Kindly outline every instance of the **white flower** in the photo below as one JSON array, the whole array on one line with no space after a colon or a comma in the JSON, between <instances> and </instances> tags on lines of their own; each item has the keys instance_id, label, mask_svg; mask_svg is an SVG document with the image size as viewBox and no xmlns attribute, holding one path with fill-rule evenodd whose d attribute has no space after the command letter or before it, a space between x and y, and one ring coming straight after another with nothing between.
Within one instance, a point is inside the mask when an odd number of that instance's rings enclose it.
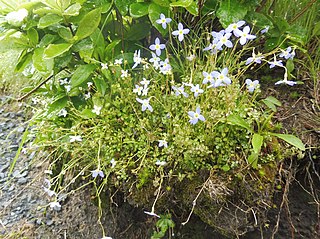
<instances>
[{"instance_id":1,"label":"white flower","mask_svg":"<svg viewBox=\"0 0 320 239\"><path fill-rule=\"evenodd\" d=\"M297 82L291 81L284 79L286 80L281 80L276 82L275 85L282 84L286 84L290 86L292 86L296 84L297 84Z\"/></svg>"},{"instance_id":2,"label":"white flower","mask_svg":"<svg viewBox=\"0 0 320 239\"><path fill-rule=\"evenodd\" d=\"M114 65L121 65L123 62L123 58L119 58L121 59L115 59Z\"/></svg>"},{"instance_id":3,"label":"white flower","mask_svg":"<svg viewBox=\"0 0 320 239\"><path fill-rule=\"evenodd\" d=\"M67 78L63 78L65 79L60 79L59 81L60 85L65 85L69 84L69 79Z\"/></svg>"},{"instance_id":4,"label":"white flower","mask_svg":"<svg viewBox=\"0 0 320 239\"><path fill-rule=\"evenodd\" d=\"M164 161L157 160L155 164L159 166L165 166L167 163Z\"/></svg>"},{"instance_id":5,"label":"white flower","mask_svg":"<svg viewBox=\"0 0 320 239\"><path fill-rule=\"evenodd\" d=\"M199 86L199 84L195 85L196 86L192 85L191 92L194 92L194 96L196 97L200 94L204 92Z\"/></svg>"},{"instance_id":6,"label":"white flower","mask_svg":"<svg viewBox=\"0 0 320 239\"><path fill-rule=\"evenodd\" d=\"M153 112L153 109L151 105L149 104L150 98L142 100L143 99L136 98L137 101L142 104L142 111L145 111L147 109L151 112Z\"/></svg>"},{"instance_id":7,"label":"white flower","mask_svg":"<svg viewBox=\"0 0 320 239\"><path fill-rule=\"evenodd\" d=\"M113 157L110 162L111 164L111 168L114 168L115 167L117 163Z\"/></svg>"},{"instance_id":8,"label":"white flower","mask_svg":"<svg viewBox=\"0 0 320 239\"><path fill-rule=\"evenodd\" d=\"M184 37L184 35L189 33L191 31L188 29L184 29L182 23L179 23L178 26L178 30L173 31L172 34L172 35L177 36L178 36L178 38L180 42L183 41Z\"/></svg>"},{"instance_id":9,"label":"white flower","mask_svg":"<svg viewBox=\"0 0 320 239\"><path fill-rule=\"evenodd\" d=\"M26 19L28 15L28 11L25 9L23 8L13 12L8 13L5 17L5 19L9 24L14 26L19 27L23 24L24 20Z\"/></svg>"},{"instance_id":10,"label":"white flower","mask_svg":"<svg viewBox=\"0 0 320 239\"><path fill-rule=\"evenodd\" d=\"M103 70L104 69L108 69L108 63L101 63L101 69Z\"/></svg>"},{"instance_id":11,"label":"white flower","mask_svg":"<svg viewBox=\"0 0 320 239\"><path fill-rule=\"evenodd\" d=\"M144 213L148 214L146 215L154 216L160 218L160 216L155 213L153 212L155 211L147 212L149 211L144 211Z\"/></svg>"},{"instance_id":12,"label":"white flower","mask_svg":"<svg viewBox=\"0 0 320 239\"><path fill-rule=\"evenodd\" d=\"M158 147L163 147L167 148L168 147L167 142L166 140L158 140L159 144L158 143Z\"/></svg>"},{"instance_id":13,"label":"white flower","mask_svg":"<svg viewBox=\"0 0 320 239\"><path fill-rule=\"evenodd\" d=\"M52 202L49 203L50 208L56 209L60 209L61 207L60 203L56 201Z\"/></svg>"},{"instance_id":14,"label":"white flower","mask_svg":"<svg viewBox=\"0 0 320 239\"><path fill-rule=\"evenodd\" d=\"M149 59L149 62L153 63L153 65L156 70L159 69L160 65L160 59L155 53L151 52L152 56L153 57Z\"/></svg>"},{"instance_id":15,"label":"white flower","mask_svg":"<svg viewBox=\"0 0 320 239\"><path fill-rule=\"evenodd\" d=\"M88 89L89 87L90 89L93 85L93 82L87 82Z\"/></svg>"},{"instance_id":16,"label":"white flower","mask_svg":"<svg viewBox=\"0 0 320 239\"><path fill-rule=\"evenodd\" d=\"M80 136L69 136L70 138L70 142L75 142L76 141L81 142L82 141L82 137Z\"/></svg>"},{"instance_id":17,"label":"white flower","mask_svg":"<svg viewBox=\"0 0 320 239\"><path fill-rule=\"evenodd\" d=\"M64 108L60 110L57 115L60 116L66 117L67 116L67 112Z\"/></svg>"},{"instance_id":18,"label":"white flower","mask_svg":"<svg viewBox=\"0 0 320 239\"><path fill-rule=\"evenodd\" d=\"M192 55L186 57L187 60L189 61L193 61L196 57L193 53Z\"/></svg>"},{"instance_id":19,"label":"white flower","mask_svg":"<svg viewBox=\"0 0 320 239\"><path fill-rule=\"evenodd\" d=\"M252 81L251 79L246 79L245 83L246 83L248 91L251 93L257 88L259 87L259 81L257 80Z\"/></svg>"},{"instance_id":20,"label":"white flower","mask_svg":"<svg viewBox=\"0 0 320 239\"><path fill-rule=\"evenodd\" d=\"M166 18L164 14L162 12L160 15L160 19L156 20L156 23L161 24L162 24L162 26L165 30L167 26L167 23L169 23L173 20L170 18Z\"/></svg>"},{"instance_id":21,"label":"white flower","mask_svg":"<svg viewBox=\"0 0 320 239\"><path fill-rule=\"evenodd\" d=\"M89 92L85 94L84 95L85 100L87 100L91 97L91 93Z\"/></svg>"},{"instance_id":22,"label":"white flower","mask_svg":"<svg viewBox=\"0 0 320 239\"><path fill-rule=\"evenodd\" d=\"M94 105L94 110L93 108L92 112L98 115L100 115L102 107Z\"/></svg>"},{"instance_id":23,"label":"white flower","mask_svg":"<svg viewBox=\"0 0 320 239\"><path fill-rule=\"evenodd\" d=\"M71 85L66 85L64 86L67 92L70 92L71 88Z\"/></svg>"},{"instance_id":24,"label":"white flower","mask_svg":"<svg viewBox=\"0 0 320 239\"><path fill-rule=\"evenodd\" d=\"M147 79L145 78L144 77L142 81L140 81L140 85L141 84L145 86L148 86L150 82L149 80L145 80Z\"/></svg>"},{"instance_id":25,"label":"white flower","mask_svg":"<svg viewBox=\"0 0 320 239\"><path fill-rule=\"evenodd\" d=\"M271 26L266 26L265 28L261 30L261 34L267 33L270 27Z\"/></svg>"},{"instance_id":26,"label":"white flower","mask_svg":"<svg viewBox=\"0 0 320 239\"><path fill-rule=\"evenodd\" d=\"M143 88L142 86L136 85L135 84L135 89L133 89L133 92L138 94L140 96L142 94Z\"/></svg>"},{"instance_id":27,"label":"white flower","mask_svg":"<svg viewBox=\"0 0 320 239\"><path fill-rule=\"evenodd\" d=\"M135 68L141 63L142 59L140 56L140 50L136 51L135 51L133 59L134 63L133 67L131 68L133 69Z\"/></svg>"},{"instance_id":28,"label":"white flower","mask_svg":"<svg viewBox=\"0 0 320 239\"><path fill-rule=\"evenodd\" d=\"M121 78L127 78L129 76L128 71L129 70L121 70Z\"/></svg>"},{"instance_id":29,"label":"white flower","mask_svg":"<svg viewBox=\"0 0 320 239\"><path fill-rule=\"evenodd\" d=\"M100 239L112 239L112 237L107 237L104 236L104 237Z\"/></svg>"}]
</instances>

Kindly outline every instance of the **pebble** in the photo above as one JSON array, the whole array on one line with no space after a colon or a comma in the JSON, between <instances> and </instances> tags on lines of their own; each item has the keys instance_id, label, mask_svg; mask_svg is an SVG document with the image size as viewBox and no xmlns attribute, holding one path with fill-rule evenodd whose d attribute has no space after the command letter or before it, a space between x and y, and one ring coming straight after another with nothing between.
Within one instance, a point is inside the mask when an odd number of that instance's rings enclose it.
<instances>
[{"instance_id":1,"label":"pebble","mask_svg":"<svg viewBox=\"0 0 320 239\"><path fill-rule=\"evenodd\" d=\"M26 178L19 178L17 182L20 184L24 184L27 183L28 179Z\"/></svg>"}]
</instances>

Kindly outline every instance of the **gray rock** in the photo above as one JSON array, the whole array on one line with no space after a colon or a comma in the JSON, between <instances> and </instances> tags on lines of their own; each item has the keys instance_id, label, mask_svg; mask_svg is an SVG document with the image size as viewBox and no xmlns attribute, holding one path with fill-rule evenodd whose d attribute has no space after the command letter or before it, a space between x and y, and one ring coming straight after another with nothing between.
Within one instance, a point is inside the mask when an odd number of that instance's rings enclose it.
<instances>
[{"instance_id":1,"label":"gray rock","mask_svg":"<svg viewBox=\"0 0 320 239\"><path fill-rule=\"evenodd\" d=\"M28 179L24 177L20 178L19 178L17 182L20 184L24 184L28 182Z\"/></svg>"}]
</instances>

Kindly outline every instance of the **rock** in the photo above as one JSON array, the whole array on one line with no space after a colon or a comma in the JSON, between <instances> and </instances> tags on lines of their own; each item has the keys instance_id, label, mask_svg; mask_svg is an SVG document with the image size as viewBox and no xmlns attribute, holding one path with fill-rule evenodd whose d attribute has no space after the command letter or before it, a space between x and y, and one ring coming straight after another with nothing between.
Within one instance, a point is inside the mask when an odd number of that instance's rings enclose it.
<instances>
[{"instance_id":1,"label":"rock","mask_svg":"<svg viewBox=\"0 0 320 239\"><path fill-rule=\"evenodd\" d=\"M23 184L27 183L28 179L23 177L21 178L19 178L18 181L19 184Z\"/></svg>"}]
</instances>

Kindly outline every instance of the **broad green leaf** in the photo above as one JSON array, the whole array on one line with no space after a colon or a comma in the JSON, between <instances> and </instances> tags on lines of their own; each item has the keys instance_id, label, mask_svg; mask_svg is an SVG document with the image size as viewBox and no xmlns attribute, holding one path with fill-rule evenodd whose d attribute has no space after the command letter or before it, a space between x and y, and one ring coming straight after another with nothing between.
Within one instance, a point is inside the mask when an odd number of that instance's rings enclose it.
<instances>
[{"instance_id":1,"label":"broad green leaf","mask_svg":"<svg viewBox=\"0 0 320 239\"><path fill-rule=\"evenodd\" d=\"M71 16L75 16L79 15L79 12L81 8L81 4L77 3L73 4L66 9L64 10L63 15Z\"/></svg>"},{"instance_id":2,"label":"broad green leaf","mask_svg":"<svg viewBox=\"0 0 320 239\"><path fill-rule=\"evenodd\" d=\"M52 25L57 24L64 19L60 16L56 14L48 14L40 18L38 25L38 28L43 29L47 27Z\"/></svg>"},{"instance_id":3,"label":"broad green leaf","mask_svg":"<svg viewBox=\"0 0 320 239\"><path fill-rule=\"evenodd\" d=\"M15 69L15 71L20 72L22 72L26 67L32 60L32 53L34 52L27 52L25 49L20 55L16 66Z\"/></svg>"},{"instance_id":4,"label":"broad green leaf","mask_svg":"<svg viewBox=\"0 0 320 239\"><path fill-rule=\"evenodd\" d=\"M81 116L84 118L88 119L92 118L96 118L97 116L96 114L92 112L92 109L85 109L81 112Z\"/></svg>"},{"instance_id":5,"label":"broad green leaf","mask_svg":"<svg viewBox=\"0 0 320 239\"><path fill-rule=\"evenodd\" d=\"M66 27L60 27L58 30L58 35L63 39L68 42L72 41L73 37L72 33L70 29Z\"/></svg>"},{"instance_id":6,"label":"broad green leaf","mask_svg":"<svg viewBox=\"0 0 320 239\"><path fill-rule=\"evenodd\" d=\"M258 159L258 154L254 152L250 155L249 155L248 159L248 163L252 165L251 166L255 169L257 169Z\"/></svg>"},{"instance_id":7,"label":"broad green leaf","mask_svg":"<svg viewBox=\"0 0 320 239\"><path fill-rule=\"evenodd\" d=\"M126 16L128 12L129 8L129 7L131 4L137 2L134 0L114 0L114 2L117 8L120 12L122 16Z\"/></svg>"},{"instance_id":8,"label":"broad green leaf","mask_svg":"<svg viewBox=\"0 0 320 239\"><path fill-rule=\"evenodd\" d=\"M68 98L69 97L65 96L60 97L62 96L58 97L54 102L50 104L47 112L47 115L50 115L51 113L58 112L64 108L67 104L68 100Z\"/></svg>"},{"instance_id":9,"label":"broad green leaf","mask_svg":"<svg viewBox=\"0 0 320 239\"><path fill-rule=\"evenodd\" d=\"M138 18L143 16L148 15L149 11L149 7L150 3L134 3L132 4L131 4L129 9L130 15L134 18Z\"/></svg>"},{"instance_id":10,"label":"broad green leaf","mask_svg":"<svg viewBox=\"0 0 320 239\"><path fill-rule=\"evenodd\" d=\"M197 16L198 16L199 12L198 5L197 3L193 1L192 4L187 7L186 6L186 10L192 14L192 15Z\"/></svg>"},{"instance_id":11,"label":"broad green leaf","mask_svg":"<svg viewBox=\"0 0 320 239\"><path fill-rule=\"evenodd\" d=\"M277 111L276 106L280 106L282 105L281 102L274 97L273 96L269 96L261 101L265 104L267 105L265 106L268 106L271 110L275 112Z\"/></svg>"},{"instance_id":12,"label":"broad green leaf","mask_svg":"<svg viewBox=\"0 0 320 239\"><path fill-rule=\"evenodd\" d=\"M106 46L105 51L106 55L106 59L104 60L109 60L113 58L114 54L113 49L122 41L119 39L115 40L114 39L111 43Z\"/></svg>"},{"instance_id":13,"label":"broad green leaf","mask_svg":"<svg viewBox=\"0 0 320 239\"><path fill-rule=\"evenodd\" d=\"M64 10L69 7L70 3L71 5L71 0L56 0L57 5L63 10Z\"/></svg>"},{"instance_id":14,"label":"broad green leaf","mask_svg":"<svg viewBox=\"0 0 320 239\"><path fill-rule=\"evenodd\" d=\"M40 72L44 74L45 77L50 75L52 72L54 65L54 58L46 59L43 57L44 53L44 48L36 48L35 50L32 58L34 67Z\"/></svg>"},{"instance_id":15,"label":"broad green leaf","mask_svg":"<svg viewBox=\"0 0 320 239\"><path fill-rule=\"evenodd\" d=\"M292 59L288 59L286 63L286 67L289 74L290 73L294 70L294 63Z\"/></svg>"},{"instance_id":16,"label":"broad green leaf","mask_svg":"<svg viewBox=\"0 0 320 239\"><path fill-rule=\"evenodd\" d=\"M256 134L256 132L253 136L252 140L252 144L254 152L258 154L260 152L263 142L264 137L259 134Z\"/></svg>"},{"instance_id":17,"label":"broad green leaf","mask_svg":"<svg viewBox=\"0 0 320 239\"><path fill-rule=\"evenodd\" d=\"M74 37L76 41L80 40L89 36L94 32L99 25L101 17L101 11L98 7L98 9L93 10L86 14L81 21L77 30L75 37Z\"/></svg>"},{"instance_id":18,"label":"broad green leaf","mask_svg":"<svg viewBox=\"0 0 320 239\"><path fill-rule=\"evenodd\" d=\"M60 55L61 55L66 52L71 48L72 44L68 43L63 43L59 44L49 44L44 51L44 57L47 58L54 58Z\"/></svg>"},{"instance_id":19,"label":"broad green leaf","mask_svg":"<svg viewBox=\"0 0 320 239\"><path fill-rule=\"evenodd\" d=\"M270 134L279 138L296 147L301 150L305 151L305 146L301 140L295 136L294 135L286 134L282 134L270 133Z\"/></svg>"},{"instance_id":20,"label":"broad green leaf","mask_svg":"<svg viewBox=\"0 0 320 239\"><path fill-rule=\"evenodd\" d=\"M250 126L247 122L248 121L246 121L238 115L232 114L227 117L227 122L233 125L236 125L246 129L249 131L251 131L252 130Z\"/></svg>"},{"instance_id":21,"label":"broad green leaf","mask_svg":"<svg viewBox=\"0 0 320 239\"><path fill-rule=\"evenodd\" d=\"M92 64L87 64L85 65L81 65L76 69L71 78L71 87L73 88L80 85L85 81L87 80L89 76L93 73L96 68L96 66Z\"/></svg>"},{"instance_id":22,"label":"broad green leaf","mask_svg":"<svg viewBox=\"0 0 320 239\"><path fill-rule=\"evenodd\" d=\"M221 3L219 9L218 9L216 14L219 19L220 22L225 29L229 24L238 22L239 20L243 20L248 11L247 7L240 3L240 1L236 0L230 0L228 1L221 1Z\"/></svg>"},{"instance_id":23,"label":"broad green leaf","mask_svg":"<svg viewBox=\"0 0 320 239\"><path fill-rule=\"evenodd\" d=\"M296 43L298 43L302 45L305 45L307 43L308 29L305 28L301 26L297 25L293 25L285 32L287 33L290 40Z\"/></svg>"},{"instance_id":24,"label":"broad green leaf","mask_svg":"<svg viewBox=\"0 0 320 239\"><path fill-rule=\"evenodd\" d=\"M253 11L249 11L245 18L248 22L255 22L255 26L262 29L268 26L271 28L273 27L273 22L265 15L264 14Z\"/></svg>"},{"instance_id":25,"label":"broad green leaf","mask_svg":"<svg viewBox=\"0 0 320 239\"><path fill-rule=\"evenodd\" d=\"M46 34L41 40L39 44L39 47L45 47L49 45L51 43L55 41L58 37L58 36L50 34Z\"/></svg>"},{"instance_id":26,"label":"broad green leaf","mask_svg":"<svg viewBox=\"0 0 320 239\"><path fill-rule=\"evenodd\" d=\"M158 5L164 7L168 7L166 8L170 7L170 1L168 0L152 0L152 2Z\"/></svg>"},{"instance_id":27,"label":"broad green leaf","mask_svg":"<svg viewBox=\"0 0 320 239\"><path fill-rule=\"evenodd\" d=\"M140 40L144 38L150 34L150 28L151 28L149 24L145 23L139 23L132 25L132 26L126 34L125 37L126 40L130 40L132 41L136 40Z\"/></svg>"},{"instance_id":28,"label":"broad green leaf","mask_svg":"<svg viewBox=\"0 0 320 239\"><path fill-rule=\"evenodd\" d=\"M190 6L193 2L193 0L181 0L174 2L170 3L170 6L173 7L182 7L186 8Z\"/></svg>"},{"instance_id":29,"label":"broad green leaf","mask_svg":"<svg viewBox=\"0 0 320 239\"><path fill-rule=\"evenodd\" d=\"M106 92L107 86L105 79L101 78L97 78L93 79L94 82L98 92L103 96L104 96Z\"/></svg>"},{"instance_id":30,"label":"broad green leaf","mask_svg":"<svg viewBox=\"0 0 320 239\"><path fill-rule=\"evenodd\" d=\"M30 28L27 32L27 35L32 46L36 46L38 44L39 38L38 33L34 28Z\"/></svg>"}]
</instances>

